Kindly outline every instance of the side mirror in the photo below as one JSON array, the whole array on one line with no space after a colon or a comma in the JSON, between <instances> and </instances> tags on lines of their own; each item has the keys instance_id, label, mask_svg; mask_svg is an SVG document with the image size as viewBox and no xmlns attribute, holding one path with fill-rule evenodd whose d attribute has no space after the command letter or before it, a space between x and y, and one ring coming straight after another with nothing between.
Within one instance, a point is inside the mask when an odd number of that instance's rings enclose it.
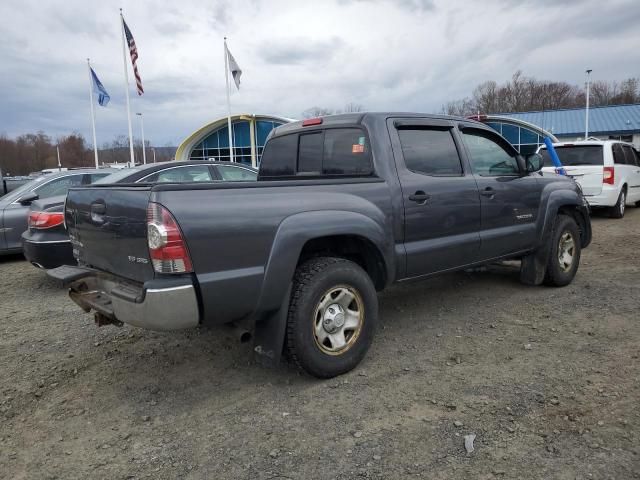
<instances>
[{"instance_id":1,"label":"side mirror","mask_svg":"<svg viewBox=\"0 0 640 480\"><path fill-rule=\"evenodd\" d=\"M526 168L527 172L531 173L532 172L536 172L542 169L543 165L543 157L537 153L527 155L525 160L526 164Z\"/></svg>"},{"instance_id":2,"label":"side mirror","mask_svg":"<svg viewBox=\"0 0 640 480\"><path fill-rule=\"evenodd\" d=\"M17 199L17 202L24 206L27 206L31 204L31 203L39 198L39 195L34 192L28 192L23 195Z\"/></svg>"}]
</instances>

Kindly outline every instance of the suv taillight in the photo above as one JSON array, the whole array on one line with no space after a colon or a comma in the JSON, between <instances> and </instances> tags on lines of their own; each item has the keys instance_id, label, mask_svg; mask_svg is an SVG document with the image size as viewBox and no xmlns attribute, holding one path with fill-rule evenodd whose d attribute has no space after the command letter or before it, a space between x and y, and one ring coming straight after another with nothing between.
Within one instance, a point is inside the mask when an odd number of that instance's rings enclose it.
<instances>
[{"instance_id":1,"label":"suv taillight","mask_svg":"<svg viewBox=\"0 0 640 480\"><path fill-rule=\"evenodd\" d=\"M33 211L29 213L28 220L28 228L33 229L47 229L55 227L63 224L64 218L64 214L61 212L45 212Z\"/></svg>"},{"instance_id":2,"label":"suv taillight","mask_svg":"<svg viewBox=\"0 0 640 480\"><path fill-rule=\"evenodd\" d=\"M606 166L603 171L603 183L605 184L614 185L615 177L615 168Z\"/></svg>"},{"instance_id":3,"label":"suv taillight","mask_svg":"<svg viewBox=\"0 0 640 480\"><path fill-rule=\"evenodd\" d=\"M192 272L192 266L187 247L179 227L170 212L165 208L159 204L150 202L147 211L147 238L150 255L154 270L159 273L187 273Z\"/></svg>"}]
</instances>

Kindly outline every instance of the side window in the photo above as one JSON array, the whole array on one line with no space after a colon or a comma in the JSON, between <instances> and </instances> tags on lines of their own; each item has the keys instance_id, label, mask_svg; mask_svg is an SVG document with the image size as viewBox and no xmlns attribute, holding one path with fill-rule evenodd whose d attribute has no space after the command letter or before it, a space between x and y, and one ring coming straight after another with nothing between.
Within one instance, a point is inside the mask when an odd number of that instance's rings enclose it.
<instances>
[{"instance_id":1,"label":"side window","mask_svg":"<svg viewBox=\"0 0 640 480\"><path fill-rule=\"evenodd\" d=\"M79 174L77 175L72 175L59 178L53 180L35 189L35 193L42 199L54 196L65 195L70 187L75 186L81 186L84 174Z\"/></svg>"},{"instance_id":2,"label":"side window","mask_svg":"<svg viewBox=\"0 0 640 480\"><path fill-rule=\"evenodd\" d=\"M635 164L638 166L640 166L640 152L637 150L633 149L635 156Z\"/></svg>"},{"instance_id":3,"label":"side window","mask_svg":"<svg viewBox=\"0 0 640 480\"><path fill-rule=\"evenodd\" d=\"M354 128L325 129L322 163L322 173L328 175L370 175L372 172L371 157L370 149L365 134L361 129Z\"/></svg>"},{"instance_id":4,"label":"side window","mask_svg":"<svg viewBox=\"0 0 640 480\"><path fill-rule=\"evenodd\" d=\"M471 165L474 173L481 176L492 176L515 175L519 175L519 169L516 157L516 153L509 149L504 145L500 138L482 130L464 129L461 133L470 155Z\"/></svg>"},{"instance_id":5,"label":"side window","mask_svg":"<svg viewBox=\"0 0 640 480\"><path fill-rule=\"evenodd\" d=\"M257 177L257 173L244 168L222 165L217 165L216 167L223 181L255 181Z\"/></svg>"},{"instance_id":6,"label":"side window","mask_svg":"<svg viewBox=\"0 0 640 480\"><path fill-rule=\"evenodd\" d=\"M463 172L460 160L450 129L399 129L398 134L400 139L405 165L411 171L432 176L460 176Z\"/></svg>"},{"instance_id":7,"label":"side window","mask_svg":"<svg viewBox=\"0 0 640 480\"><path fill-rule=\"evenodd\" d=\"M624 153L620 144L616 143L612 145L612 149L614 161L615 164L621 164L623 165L627 163L626 160Z\"/></svg>"},{"instance_id":8,"label":"side window","mask_svg":"<svg viewBox=\"0 0 640 480\"><path fill-rule=\"evenodd\" d=\"M91 183L91 184L102 178L103 178L110 174L108 173L96 173L92 174L89 174L89 183Z\"/></svg>"},{"instance_id":9,"label":"side window","mask_svg":"<svg viewBox=\"0 0 640 480\"><path fill-rule=\"evenodd\" d=\"M624 144L623 148L623 152L624 150L626 160L626 164L631 165L636 165L636 157L634 151L632 147Z\"/></svg>"},{"instance_id":10,"label":"side window","mask_svg":"<svg viewBox=\"0 0 640 480\"><path fill-rule=\"evenodd\" d=\"M314 173L319 174L322 170L322 158L323 136L323 132L315 132L317 133L301 134L299 137L297 173Z\"/></svg>"},{"instance_id":11,"label":"side window","mask_svg":"<svg viewBox=\"0 0 640 480\"><path fill-rule=\"evenodd\" d=\"M143 181L145 182L170 183L181 183L204 182L208 182L213 180L208 165L197 165L195 166L177 167L171 168L161 171L156 174L158 176L153 180L150 179L153 177L149 177Z\"/></svg>"},{"instance_id":12,"label":"side window","mask_svg":"<svg viewBox=\"0 0 640 480\"><path fill-rule=\"evenodd\" d=\"M268 178L293 176L296 165L296 160L298 144L298 134L290 134L269 139L265 145L263 154L261 158L260 170L259 174L260 178Z\"/></svg>"}]
</instances>

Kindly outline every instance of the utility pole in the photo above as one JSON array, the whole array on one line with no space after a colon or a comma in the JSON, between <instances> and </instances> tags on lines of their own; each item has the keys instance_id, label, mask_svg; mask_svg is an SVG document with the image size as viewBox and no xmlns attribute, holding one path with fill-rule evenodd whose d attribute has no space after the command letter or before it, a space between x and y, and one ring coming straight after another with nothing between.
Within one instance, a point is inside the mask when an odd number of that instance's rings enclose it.
<instances>
[{"instance_id":1,"label":"utility pole","mask_svg":"<svg viewBox=\"0 0 640 480\"><path fill-rule=\"evenodd\" d=\"M61 161L60 156L59 145L56 145L57 156L58 166L59 171L61 171Z\"/></svg>"},{"instance_id":2,"label":"utility pole","mask_svg":"<svg viewBox=\"0 0 640 480\"><path fill-rule=\"evenodd\" d=\"M143 162L146 166L146 160L145 143L144 130L143 115L141 112L137 112L136 115L140 116L141 126L142 146Z\"/></svg>"},{"instance_id":3,"label":"utility pole","mask_svg":"<svg viewBox=\"0 0 640 480\"><path fill-rule=\"evenodd\" d=\"M585 140L587 140L589 135L589 115L590 93L590 75L593 69L587 69L586 72L587 76L586 87L586 103L585 126Z\"/></svg>"}]
</instances>

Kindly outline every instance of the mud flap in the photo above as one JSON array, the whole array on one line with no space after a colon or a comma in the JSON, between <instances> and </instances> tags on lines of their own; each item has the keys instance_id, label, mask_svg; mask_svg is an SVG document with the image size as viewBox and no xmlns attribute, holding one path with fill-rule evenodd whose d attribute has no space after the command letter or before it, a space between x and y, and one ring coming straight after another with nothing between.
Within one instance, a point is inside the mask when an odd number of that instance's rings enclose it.
<instances>
[{"instance_id":1,"label":"mud flap","mask_svg":"<svg viewBox=\"0 0 640 480\"><path fill-rule=\"evenodd\" d=\"M254 328L253 342L253 354L256 362L265 367L274 367L279 364L284 345L291 291L291 285L289 285L280 308L273 312L264 315L256 321Z\"/></svg>"},{"instance_id":2,"label":"mud flap","mask_svg":"<svg viewBox=\"0 0 640 480\"><path fill-rule=\"evenodd\" d=\"M522 258L520 273L520 280L522 284L534 286L541 285L544 280L546 272L546 267L550 250L548 242L545 242L548 244L541 247L533 253Z\"/></svg>"}]
</instances>

